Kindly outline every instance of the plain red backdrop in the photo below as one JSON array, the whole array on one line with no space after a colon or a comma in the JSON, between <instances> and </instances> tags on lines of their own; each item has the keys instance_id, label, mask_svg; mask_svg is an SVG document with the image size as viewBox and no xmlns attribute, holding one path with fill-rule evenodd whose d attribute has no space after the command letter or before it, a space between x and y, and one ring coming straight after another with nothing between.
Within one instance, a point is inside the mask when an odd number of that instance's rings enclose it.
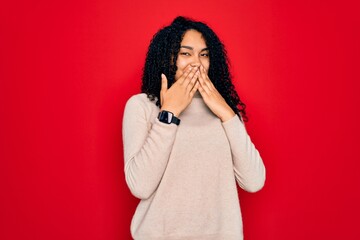
<instances>
[{"instance_id":1,"label":"plain red backdrop","mask_svg":"<svg viewBox=\"0 0 360 240\"><path fill-rule=\"evenodd\" d=\"M130 239L130 222L138 201L127 188L124 175L121 131L123 110L126 100L132 95L139 92L142 68L150 39L159 28L170 23L175 16L184 15L206 22L217 32L227 48L236 87L242 99L247 105L247 112L250 120L246 125L249 133L263 159L267 169L266 185L259 193L251 194L238 189L243 213L245 240L284 239L359 239L359 159L359 54L359 6L353 1L187 1L94 1L8 1L0 5L0 230L0 240L37 239Z\"/></svg>"}]
</instances>

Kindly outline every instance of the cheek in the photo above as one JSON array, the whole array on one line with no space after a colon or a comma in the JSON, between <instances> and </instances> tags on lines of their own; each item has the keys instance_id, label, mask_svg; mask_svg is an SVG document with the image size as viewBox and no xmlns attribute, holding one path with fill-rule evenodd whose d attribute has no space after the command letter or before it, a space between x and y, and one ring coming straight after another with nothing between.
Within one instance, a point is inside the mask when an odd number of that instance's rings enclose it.
<instances>
[{"instance_id":1,"label":"cheek","mask_svg":"<svg viewBox=\"0 0 360 240\"><path fill-rule=\"evenodd\" d=\"M210 64L208 63L210 62L207 62L203 64L204 67L206 71L206 73L208 73Z\"/></svg>"},{"instance_id":2,"label":"cheek","mask_svg":"<svg viewBox=\"0 0 360 240\"><path fill-rule=\"evenodd\" d=\"M208 72L210 64L210 62L209 58L206 58L202 59L201 63L204 67L206 71L207 72Z\"/></svg>"},{"instance_id":3,"label":"cheek","mask_svg":"<svg viewBox=\"0 0 360 240\"><path fill-rule=\"evenodd\" d=\"M178 58L177 62L176 66L177 64L178 70L182 70L187 66L187 62L184 60L180 58Z\"/></svg>"},{"instance_id":4,"label":"cheek","mask_svg":"<svg viewBox=\"0 0 360 240\"><path fill-rule=\"evenodd\" d=\"M178 58L176 63L177 69L175 77L175 81L176 80L183 74L184 70L185 69L187 65L186 61L183 60Z\"/></svg>"}]
</instances>

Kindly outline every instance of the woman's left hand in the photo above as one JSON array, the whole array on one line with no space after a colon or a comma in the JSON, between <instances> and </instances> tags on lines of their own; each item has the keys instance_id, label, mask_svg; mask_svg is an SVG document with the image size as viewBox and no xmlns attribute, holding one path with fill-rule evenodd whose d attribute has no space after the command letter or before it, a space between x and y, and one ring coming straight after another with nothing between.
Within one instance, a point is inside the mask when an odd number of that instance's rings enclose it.
<instances>
[{"instance_id":1,"label":"woman's left hand","mask_svg":"<svg viewBox=\"0 0 360 240\"><path fill-rule=\"evenodd\" d=\"M199 88L198 88L201 95L202 95L203 99L206 104L214 114L220 118L222 122L224 122L230 119L236 115L232 109L226 102L225 100L217 90L209 78L204 67L200 64L199 84L200 82Z\"/></svg>"}]
</instances>

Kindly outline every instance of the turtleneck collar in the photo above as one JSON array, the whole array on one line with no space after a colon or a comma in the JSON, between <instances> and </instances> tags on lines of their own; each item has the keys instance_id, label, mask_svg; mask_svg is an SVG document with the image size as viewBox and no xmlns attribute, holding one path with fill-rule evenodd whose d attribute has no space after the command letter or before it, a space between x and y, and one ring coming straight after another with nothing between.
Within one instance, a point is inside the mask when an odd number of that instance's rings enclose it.
<instances>
[{"instance_id":1,"label":"turtleneck collar","mask_svg":"<svg viewBox=\"0 0 360 240\"><path fill-rule=\"evenodd\" d=\"M186 108L180 115L180 119L184 120L190 118L188 119L192 119L189 121L195 121L195 119L199 119L200 122L204 120L204 119L213 118L215 116L205 103L199 91L197 91L194 95L192 100L191 101L191 102Z\"/></svg>"}]
</instances>

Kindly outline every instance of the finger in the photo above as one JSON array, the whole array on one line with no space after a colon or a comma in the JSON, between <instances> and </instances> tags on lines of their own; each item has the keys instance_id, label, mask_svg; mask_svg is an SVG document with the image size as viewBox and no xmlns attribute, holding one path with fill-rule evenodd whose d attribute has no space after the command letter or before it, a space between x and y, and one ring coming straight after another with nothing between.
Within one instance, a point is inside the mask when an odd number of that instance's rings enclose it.
<instances>
[{"instance_id":1,"label":"finger","mask_svg":"<svg viewBox=\"0 0 360 240\"><path fill-rule=\"evenodd\" d=\"M199 76L199 74L200 74L198 70L197 70L190 81L186 87L186 89L189 93L194 86Z\"/></svg>"},{"instance_id":2,"label":"finger","mask_svg":"<svg viewBox=\"0 0 360 240\"><path fill-rule=\"evenodd\" d=\"M166 92L168 88L168 84L167 79L165 75L165 74L162 73L161 76L161 91Z\"/></svg>"},{"instance_id":3,"label":"finger","mask_svg":"<svg viewBox=\"0 0 360 240\"><path fill-rule=\"evenodd\" d=\"M200 93L203 97L206 96L207 96L207 94L203 87L201 85L199 81L198 82L198 89Z\"/></svg>"},{"instance_id":4,"label":"finger","mask_svg":"<svg viewBox=\"0 0 360 240\"><path fill-rule=\"evenodd\" d=\"M190 92L190 95L192 98L198 89L200 84L199 81L196 81L196 82Z\"/></svg>"},{"instance_id":5,"label":"finger","mask_svg":"<svg viewBox=\"0 0 360 240\"><path fill-rule=\"evenodd\" d=\"M206 71L204 67L203 66L202 64L201 67L201 74L205 82L209 89L212 89L214 86L211 81L208 77L206 73Z\"/></svg>"},{"instance_id":6,"label":"finger","mask_svg":"<svg viewBox=\"0 0 360 240\"><path fill-rule=\"evenodd\" d=\"M205 79L206 75L206 72L204 67L203 66L202 64L200 67L200 71L203 78Z\"/></svg>"},{"instance_id":7,"label":"finger","mask_svg":"<svg viewBox=\"0 0 360 240\"><path fill-rule=\"evenodd\" d=\"M199 75L199 79L200 87L202 88L198 88L203 90L203 93L210 94L210 90L207 84L206 83L204 78L202 74Z\"/></svg>"},{"instance_id":8,"label":"finger","mask_svg":"<svg viewBox=\"0 0 360 240\"><path fill-rule=\"evenodd\" d=\"M190 64L186 66L183 73L176 82L180 84L182 84L187 76L191 71L192 68Z\"/></svg>"},{"instance_id":9,"label":"finger","mask_svg":"<svg viewBox=\"0 0 360 240\"><path fill-rule=\"evenodd\" d=\"M183 73L185 74L181 75L180 79L178 80L180 84L183 84L185 81L189 76L191 77L193 76L189 74L194 74L196 70L197 69L191 66L189 64L187 68L186 66L187 70Z\"/></svg>"},{"instance_id":10,"label":"finger","mask_svg":"<svg viewBox=\"0 0 360 240\"><path fill-rule=\"evenodd\" d=\"M185 86L186 87L187 87L189 83L193 78L196 73L197 69L196 67L193 67L188 75L186 76L181 84Z\"/></svg>"},{"instance_id":11,"label":"finger","mask_svg":"<svg viewBox=\"0 0 360 240\"><path fill-rule=\"evenodd\" d=\"M160 104L162 105L164 101L163 99L165 98L163 96L164 94L167 90L168 85L167 83L167 79L165 75L163 74L161 74L161 84L160 99Z\"/></svg>"}]
</instances>

